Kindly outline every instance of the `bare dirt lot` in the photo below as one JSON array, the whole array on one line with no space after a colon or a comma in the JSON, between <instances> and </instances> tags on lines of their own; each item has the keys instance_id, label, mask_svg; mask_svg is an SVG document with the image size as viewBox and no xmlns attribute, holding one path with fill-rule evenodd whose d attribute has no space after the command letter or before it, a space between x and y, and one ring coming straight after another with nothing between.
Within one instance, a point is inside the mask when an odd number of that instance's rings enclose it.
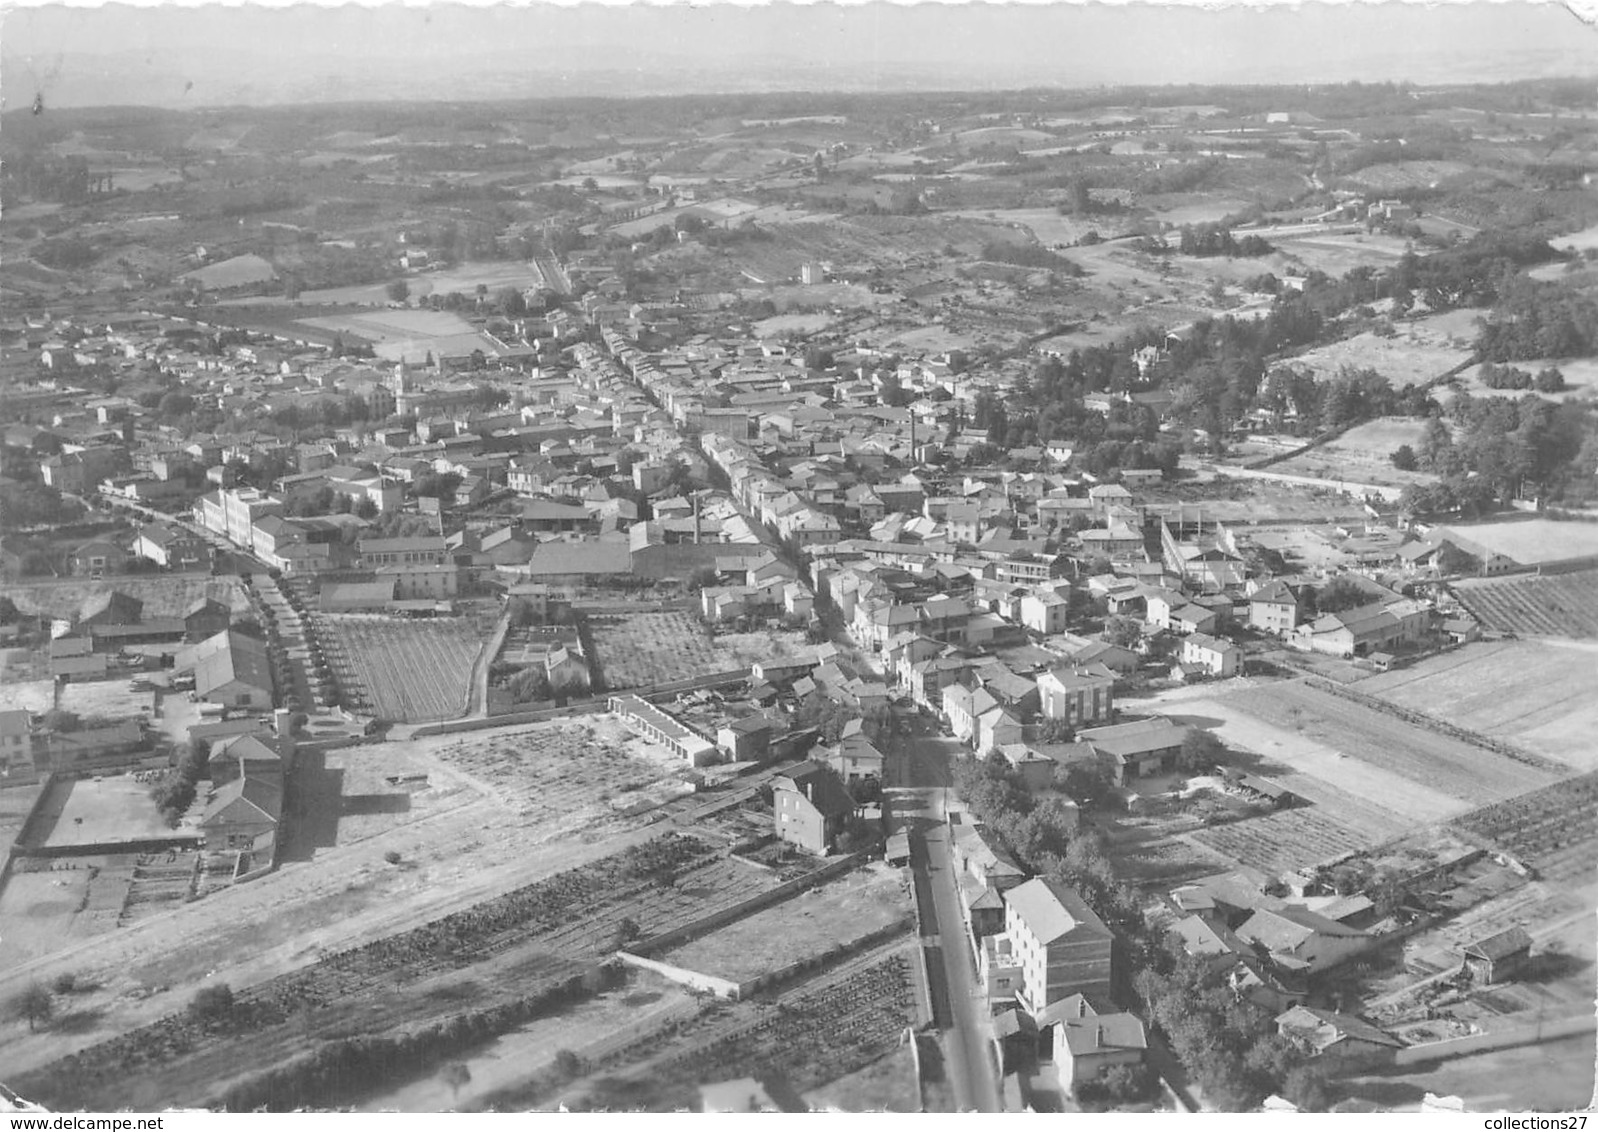
<instances>
[{"instance_id":1,"label":"bare dirt lot","mask_svg":"<svg viewBox=\"0 0 1598 1132\"><path fill-rule=\"evenodd\" d=\"M174 834L160 815L149 794L149 786L139 782L130 774L99 779L64 780L55 783L40 804L40 816L30 836L30 848L56 848L165 838Z\"/></svg>"},{"instance_id":2,"label":"bare dirt lot","mask_svg":"<svg viewBox=\"0 0 1598 1132\"><path fill-rule=\"evenodd\" d=\"M1598 745L1593 741L1598 725L1598 652L1550 642L1480 642L1360 681L1358 690L1462 727L1511 741L1580 770L1598 769Z\"/></svg>"},{"instance_id":3,"label":"bare dirt lot","mask_svg":"<svg viewBox=\"0 0 1598 1132\"><path fill-rule=\"evenodd\" d=\"M675 773L681 766L664 758L658 748L649 748L608 715L594 715L511 730L465 735L437 747L436 756L517 813L555 829L574 830L624 810L639 811L688 789Z\"/></svg>"},{"instance_id":4,"label":"bare dirt lot","mask_svg":"<svg viewBox=\"0 0 1598 1132\"><path fill-rule=\"evenodd\" d=\"M11 681L0 685L0 710L25 710L35 714L44 714L54 708L56 688L52 679L25 681Z\"/></svg>"},{"instance_id":5,"label":"bare dirt lot","mask_svg":"<svg viewBox=\"0 0 1598 1132\"><path fill-rule=\"evenodd\" d=\"M658 956L663 962L738 982L749 980L857 939L897 921L909 913L909 901L900 875L884 866L858 870L747 917Z\"/></svg>"},{"instance_id":6,"label":"bare dirt lot","mask_svg":"<svg viewBox=\"0 0 1598 1132\"><path fill-rule=\"evenodd\" d=\"M58 707L84 718L137 718L142 714L153 716L155 693L151 691L132 691L127 677L111 680L67 683L61 687Z\"/></svg>"}]
</instances>

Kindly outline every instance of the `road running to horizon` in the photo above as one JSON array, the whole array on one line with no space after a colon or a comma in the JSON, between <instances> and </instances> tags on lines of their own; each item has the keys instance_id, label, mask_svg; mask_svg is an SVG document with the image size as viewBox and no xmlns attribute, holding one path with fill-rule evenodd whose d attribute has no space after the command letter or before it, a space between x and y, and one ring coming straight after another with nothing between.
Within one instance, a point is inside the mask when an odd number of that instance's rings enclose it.
<instances>
[{"instance_id":1,"label":"road running to horizon","mask_svg":"<svg viewBox=\"0 0 1598 1132\"><path fill-rule=\"evenodd\" d=\"M949 832L943 818L950 777L950 757L961 748L954 739L934 733L918 718L912 736L895 736L889 745L885 781L896 825L910 832L912 874L923 926L923 945L935 1021L943 1037L945 1063L958 1110L996 1113L1004 1111L993 1058L991 1021L966 933L957 873L953 862Z\"/></svg>"}]
</instances>

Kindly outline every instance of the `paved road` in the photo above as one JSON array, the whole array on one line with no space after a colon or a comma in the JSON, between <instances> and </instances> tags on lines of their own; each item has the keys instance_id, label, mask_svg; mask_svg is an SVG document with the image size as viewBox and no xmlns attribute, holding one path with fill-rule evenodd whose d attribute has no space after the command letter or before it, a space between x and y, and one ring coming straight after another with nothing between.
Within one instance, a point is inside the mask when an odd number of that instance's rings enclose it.
<instances>
[{"instance_id":1,"label":"paved road","mask_svg":"<svg viewBox=\"0 0 1598 1132\"><path fill-rule=\"evenodd\" d=\"M938 942L927 947L928 973L935 1020L944 1036L947 1069L957 1105L962 1111L1003 1112L991 1049L991 1023L966 935L948 831L942 819L949 776L948 758L957 745L948 737L919 733L890 742L885 775L896 823L911 832L911 866L925 937Z\"/></svg>"}]
</instances>

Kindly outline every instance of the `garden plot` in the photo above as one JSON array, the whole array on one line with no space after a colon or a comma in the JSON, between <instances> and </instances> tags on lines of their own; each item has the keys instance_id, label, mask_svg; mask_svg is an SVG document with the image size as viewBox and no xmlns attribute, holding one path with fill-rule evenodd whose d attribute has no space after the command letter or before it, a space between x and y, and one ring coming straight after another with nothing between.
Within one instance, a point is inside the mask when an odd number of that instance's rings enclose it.
<instances>
[{"instance_id":1,"label":"garden plot","mask_svg":"<svg viewBox=\"0 0 1598 1132\"><path fill-rule=\"evenodd\" d=\"M1598 769L1598 685L1598 653L1587 647L1549 642L1507 641L1476 643L1359 681L1358 690L1395 704L1486 735L1504 739L1582 771Z\"/></svg>"},{"instance_id":2,"label":"garden plot","mask_svg":"<svg viewBox=\"0 0 1598 1132\"><path fill-rule=\"evenodd\" d=\"M1598 615L1592 601L1598 594L1598 570L1586 570L1565 574L1509 577L1496 579L1467 579L1453 585L1455 595L1474 618L1487 628L1520 636L1532 637L1598 639ZM1528 556L1537 552L1529 547L1519 553Z\"/></svg>"},{"instance_id":3,"label":"garden plot","mask_svg":"<svg viewBox=\"0 0 1598 1132\"><path fill-rule=\"evenodd\" d=\"M1598 772L1548 786L1471 812L1457 819L1456 826L1467 834L1485 841L1537 869L1544 878L1557 882L1590 883L1593 877L1592 865L1598 845Z\"/></svg>"},{"instance_id":4,"label":"garden plot","mask_svg":"<svg viewBox=\"0 0 1598 1132\"><path fill-rule=\"evenodd\" d=\"M641 743L609 716L593 716L577 722L563 720L509 731L468 734L438 748L435 757L473 779L483 792L516 813L559 830L575 830L623 809L647 808L688 789L675 775L673 763L640 757Z\"/></svg>"},{"instance_id":5,"label":"garden plot","mask_svg":"<svg viewBox=\"0 0 1598 1132\"><path fill-rule=\"evenodd\" d=\"M740 983L745 982L860 939L906 918L910 907L901 877L884 866L852 872L654 957L666 963Z\"/></svg>"},{"instance_id":6,"label":"garden plot","mask_svg":"<svg viewBox=\"0 0 1598 1132\"><path fill-rule=\"evenodd\" d=\"M803 1094L862 1070L899 1049L907 1028L916 1025L917 1015L910 962L905 948L897 945L854 960L824 978L803 985L774 1003L740 1002L723 1011L708 1011L663 1033L647 1033L601 1062L579 1106L667 1111L693 1106L699 1085L744 1076L777 1081Z\"/></svg>"},{"instance_id":7,"label":"garden plot","mask_svg":"<svg viewBox=\"0 0 1598 1132\"><path fill-rule=\"evenodd\" d=\"M1290 809L1208 828L1189 835L1195 842L1240 864L1274 877L1315 865L1344 854L1371 847L1376 842L1371 838L1321 813L1315 807Z\"/></svg>"},{"instance_id":8,"label":"garden plot","mask_svg":"<svg viewBox=\"0 0 1598 1132\"><path fill-rule=\"evenodd\" d=\"M690 613L679 611L592 615L587 622L605 688L612 690L650 686L747 667L749 662L719 639L712 640L704 626ZM769 657L769 651L758 655Z\"/></svg>"},{"instance_id":9,"label":"garden plot","mask_svg":"<svg viewBox=\"0 0 1598 1132\"><path fill-rule=\"evenodd\" d=\"M398 620L353 616L322 616L316 624L346 708L387 720L415 722L456 718L466 713L469 705L472 671L482 644L470 620Z\"/></svg>"},{"instance_id":10,"label":"garden plot","mask_svg":"<svg viewBox=\"0 0 1598 1132\"><path fill-rule=\"evenodd\" d=\"M1384 804L1425 822L1452 816L1464 809L1514 795L1550 782L1553 775L1498 754L1423 728L1294 680L1239 692L1226 696L1226 705L1311 745L1309 749L1263 752L1364 798L1381 798Z\"/></svg>"},{"instance_id":11,"label":"garden plot","mask_svg":"<svg viewBox=\"0 0 1598 1132\"><path fill-rule=\"evenodd\" d=\"M19 863L0 892L0 969L14 969L31 960L60 951L79 942L117 929L133 881L134 858L128 854L103 857L74 857L49 861L39 860Z\"/></svg>"}]
</instances>

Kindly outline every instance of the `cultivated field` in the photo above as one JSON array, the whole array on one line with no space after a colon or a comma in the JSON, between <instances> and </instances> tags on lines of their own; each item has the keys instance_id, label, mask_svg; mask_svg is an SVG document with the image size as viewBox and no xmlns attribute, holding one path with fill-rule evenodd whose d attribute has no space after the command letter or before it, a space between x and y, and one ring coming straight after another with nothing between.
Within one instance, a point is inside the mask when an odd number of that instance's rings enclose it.
<instances>
[{"instance_id":1,"label":"cultivated field","mask_svg":"<svg viewBox=\"0 0 1598 1132\"><path fill-rule=\"evenodd\" d=\"M630 1045L617 1050L597 1066L595 1076L584 1082L584 1093L573 1096L574 1106L669 1111L695 1105L698 1085L745 1076L776 1081L802 1094L869 1067L898 1049L906 1029L917 1022L910 961L901 948L865 956L772 1002L741 1002L724 1011L707 1011L662 1033L645 1033Z\"/></svg>"},{"instance_id":2,"label":"cultivated field","mask_svg":"<svg viewBox=\"0 0 1598 1132\"><path fill-rule=\"evenodd\" d=\"M1504 756L1431 731L1294 680L1238 692L1226 697L1229 704L1268 724L1326 745L1357 782L1362 775L1401 780L1396 799L1372 782L1356 792L1394 806L1405 794L1419 798L1424 794L1455 800L1440 807L1451 812L1505 798L1552 781L1553 775ZM1319 770L1302 767L1315 775Z\"/></svg>"},{"instance_id":3,"label":"cultivated field","mask_svg":"<svg viewBox=\"0 0 1598 1132\"><path fill-rule=\"evenodd\" d=\"M1370 838L1322 813L1318 807L1285 810L1204 829L1190 835L1195 842L1240 864L1273 877L1315 865L1341 855L1370 847L1373 843Z\"/></svg>"},{"instance_id":4,"label":"cultivated field","mask_svg":"<svg viewBox=\"0 0 1598 1132\"><path fill-rule=\"evenodd\" d=\"M802 644L802 635L795 633L724 634L710 640L704 625L691 613L680 611L590 615L588 625L604 687L612 690L648 686L747 667L752 661L797 654Z\"/></svg>"},{"instance_id":5,"label":"cultivated field","mask_svg":"<svg viewBox=\"0 0 1598 1132\"><path fill-rule=\"evenodd\" d=\"M466 713L469 703L471 673L482 644L470 620L392 620L351 616L321 616L317 626L346 706L354 711L389 720L416 722L456 718Z\"/></svg>"},{"instance_id":6,"label":"cultivated field","mask_svg":"<svg viewBox=\"0 0 1598 1132\"><path fill-rule=\"evenodd\" d=\"M644 746L610 716L588 716L577 721L563 720L510 731L499 730L457 737L437 748L436 757L465 775L511 811L556 829L573 830L620 811L648 808L684 789L669 763L639 756Z\"/></svg>"},{"instance_id":7,"label":"cultivated field","mask_svg":"<svg viewBox=\"0 0 1598 1132\"><path fill-rule=\"evenodd\" d=\"M1593 863L1598 852L1598 773L1591 773L1476 810L1457 819L1454 824L1465 833L1480 838L1536 869L1542 877L1555 882L1590 883L1593 879Z\"/></svg>"},{"instance_id":8,"label":"cultivated field","mask_svg":"<svg viewBox=\"0 0 1598 1132\"><path fill-rule=\"evenodd\" d=\"M0 585L0 596L9 597L22 612L58 618L70 618L89 597L114 591L142 600L144 617L158 619L181 618L186 609L202 598L214 599L230 607L236 616L249 609L248 599L236 578L184 575L169 577L122 577L99 581L82 580Z\"/></svg>"},{"instance_id":9,"label":"cultivated field","mask_svg":"<svg viewBox=\"0 0 1598 1132\"><path fill-rule=\"evenodd\" d=\"M901 877L884 867L858 870L656 956L663 962L738 982L746 981L861 938L907 917L910 907Z\"/></svg>"},{"instance_id":10,"label":"cultivated field","mask_svg":"<svg viewBox=\"0 0 1598 1132\"><path fill-rule=\"evenodd\" d=\"M1581 647L1521 641L1477 643L1360 681L1357 690L1455 725L1512 742L1581 770L1598 769L1598 673L1598 654Z\"/></svg>"},{"instance_id":11,"label":"cultivated field","mask_svg":"<svg viewBox=\"0 0 1598 1132\"><path fill-rule=\"evenodd\" d=\"M1598 569L1565 574L1540 576L1519 576L1496 579L1471 579L1453 584L1454 593L1472 616L1489 629L1530 637L1598 638L1598 616L1592 602L1598 595Z\"/></svg>"},{"instance_id":12,"label":"cultivated field","mask_svg":"<svg viewBox=\"0 0 1598 1132\"><path fill-rule=\"evenodd\" d=\"M1319 233L1300 236L1273 236L1267 231L1265 237L1278 247L1279 255L1305 269L1322 271L1334 277L1340 277L1356 267L1367 266L1383 269L1390 267L1403 256L1408 241L1395 237L1366 233L1347 234Z\"/></svg>"},{"instance_id":13,"label":"cultivated field","mask_svg":"<svg viewBox=\"0 0 1598 1132\"><path fill-rule=\"evenodd\" d=\"M322 959L300 969L237 991L242 1004L226 1034L208 1030L185 1014L172 1014L147 1027L112 1038L63 1061L7 1082L53 1106L154 1105L160 1103L197 1103L216 1096L244 1066L252 1073L285 1060L319 1039L356 1033L385 1033L400 1023L415 1027L460 1013L465 1003L478 1008L523 997L568 978L612 949L623 917L650 935L753 895L775 881L714 855L698 840L669 834L405 931Z\"/></svg>"}]
</instances>

